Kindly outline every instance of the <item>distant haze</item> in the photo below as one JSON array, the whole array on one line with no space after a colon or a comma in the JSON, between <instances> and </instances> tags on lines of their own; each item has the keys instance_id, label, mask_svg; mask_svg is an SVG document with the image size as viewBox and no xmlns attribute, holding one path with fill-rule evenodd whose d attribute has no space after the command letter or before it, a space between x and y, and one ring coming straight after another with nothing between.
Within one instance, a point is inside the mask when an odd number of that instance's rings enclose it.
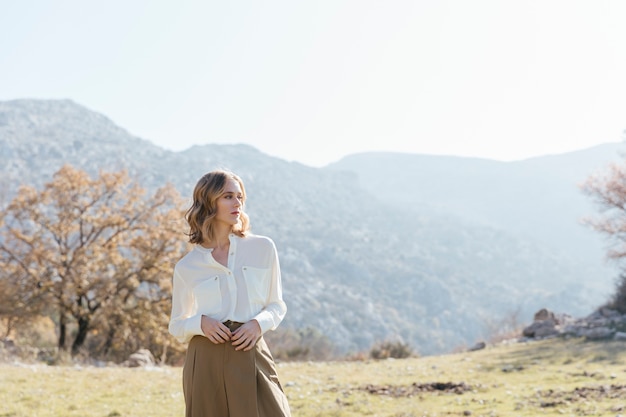
<instances>
[{"instance_id":1,"label":"distant haze","mask_svg":"<svg viewBox=\"0 0 626 417\"><path fill-rule=\"evenodd\" d=\"M531 0L521 1L483 0L393 0L249 1L226 2L145 0L100 2L31 0L3 2L0 17L0 101L22 98L70 99L106 115L134 135L171 150L184 150L195 144L249 144L269 155L314 166L324 166L350 154L367 151L382 151L479 157L507 161L572 151L621 140L626 124L626 2L619 0Z\"/></svg>"}]
</instances>

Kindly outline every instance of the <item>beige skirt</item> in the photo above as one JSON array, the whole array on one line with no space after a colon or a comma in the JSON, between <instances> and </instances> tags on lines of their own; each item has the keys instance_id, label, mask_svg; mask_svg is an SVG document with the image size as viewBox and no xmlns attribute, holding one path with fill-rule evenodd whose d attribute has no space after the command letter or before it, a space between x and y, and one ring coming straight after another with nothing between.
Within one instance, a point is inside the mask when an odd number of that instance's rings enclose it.
<instances>
[{"instance_id":1,"label":"beige skirt","mask_svg":"<svg viewBox=\"0 0 626 417\"><path fill-rule=\"evenodd\" d=\"M231 343L214 344L204 336L194 336L189 344L183 369L183 389L186 406L186 417L291 417L287 399L279 382L274 361L267 345L261 336L254 349L246 352L235 350Z\"/></svg>"}]
</instances>

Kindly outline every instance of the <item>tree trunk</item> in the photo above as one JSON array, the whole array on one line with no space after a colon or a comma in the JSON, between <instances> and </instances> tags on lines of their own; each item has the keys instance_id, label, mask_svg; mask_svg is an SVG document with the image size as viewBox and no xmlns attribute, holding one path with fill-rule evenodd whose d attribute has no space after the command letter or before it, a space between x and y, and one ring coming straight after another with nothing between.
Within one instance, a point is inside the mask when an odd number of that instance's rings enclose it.
<instances>
[{"instance_id":1,"label":"tree trunk","mask_svg":"<svg viewBox=\"0 0 626 417\"><path fill-rule=\"evenodd\" d=\"M6 320L6 330L4 336L5 339L8 339L10 336L12 329L13 331L13 326L14 318L12 317L8 317L4 320Z\"/></svg>"},{"instance_id":2,"label":"tree trunk","mask_svg":"<svg viewBox=\"0 0 626 417\"><path fill-rule=\"evenodd\" d=\"M160 358L160 363L161 365L165 365L166 364L167 356L167 352L169 344L170 343L166 342L163 345L163 349Z\"/></svg>"},{"instance_id":3,"label":"tree trunk","mask_svg":"<svg viewBox=\"0 0 626 417\"><path fill-rule=\"evenodd\" d=\"M78 318L78 327L76 336L72 345L72 355L76 355L84 343L85 342L89 327L89 322L90 322L89 318L83 317Z\"/></svg>"},{"instance_id":4,"label":"tree trunk","mask_svg":"<svg viewBox=\"0 0 626 417\"><path fill-rule=\"evenodd\" d=\"M64 313L61 313L59 319L59 328L58 347L60 351L65 350L66 350L65 344L66 342L66 335L67 329L66 322L66 318Z\"/></svg>"}]
</instances>

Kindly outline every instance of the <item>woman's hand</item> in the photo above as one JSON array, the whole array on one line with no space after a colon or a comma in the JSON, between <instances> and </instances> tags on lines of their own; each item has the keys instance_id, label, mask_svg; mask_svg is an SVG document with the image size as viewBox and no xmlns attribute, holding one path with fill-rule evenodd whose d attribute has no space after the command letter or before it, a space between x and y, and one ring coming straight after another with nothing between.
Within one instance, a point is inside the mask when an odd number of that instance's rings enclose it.
<instances>
[{"instance_id":1,"label":"woman's hand","mask_svg":"<svg viewBox=\"0 0 626 417\"><path fill-rule=\"evenodd\" d=\"M205 336L212 342L216 344L224 343L231 340L232 336L231 332L225 325L218 321L214 319L204 315L201 318L201 329Z\"/></svg>"},{"instance_id":2,"label":"woman's hand","mask_svg":"<svg viewBox=\"0 0 626 417\"><path fill-rule=\"evenodd\" d=\"M232 333L231 341L233 346L235 346L235 350L239 350L248 351L252 349L256 344L256 343L261 336L261 329L259 323L255 320L250 320L237 329Z\"/></svg>"}]
</instances>

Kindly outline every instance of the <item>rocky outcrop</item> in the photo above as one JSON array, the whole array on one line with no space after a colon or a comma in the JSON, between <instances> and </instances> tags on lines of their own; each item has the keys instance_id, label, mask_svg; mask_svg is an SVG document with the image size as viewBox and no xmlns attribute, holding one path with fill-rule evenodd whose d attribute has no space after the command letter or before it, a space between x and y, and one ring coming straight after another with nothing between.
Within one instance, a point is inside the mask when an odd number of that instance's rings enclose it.
<instances>
[{"instance_id":1,"label":"rocky outcrop","mask_svg":"<svg viewBox=\"0 0 626 417\"><path fill-rule=\"evenodd\" d=\"M610 339L621 340L626 340L626 332L622 332L626 327L626 316L617 311L604 307L602 307L586 317L580 318L574 318L566 314L558 315L544 308L538 311L534 317L533 323L523 329L522 333L523 337L530 339L542 339L550 337L561 336L583 337L589 340L606 340Z\"/></svg>"}]
</instances>

